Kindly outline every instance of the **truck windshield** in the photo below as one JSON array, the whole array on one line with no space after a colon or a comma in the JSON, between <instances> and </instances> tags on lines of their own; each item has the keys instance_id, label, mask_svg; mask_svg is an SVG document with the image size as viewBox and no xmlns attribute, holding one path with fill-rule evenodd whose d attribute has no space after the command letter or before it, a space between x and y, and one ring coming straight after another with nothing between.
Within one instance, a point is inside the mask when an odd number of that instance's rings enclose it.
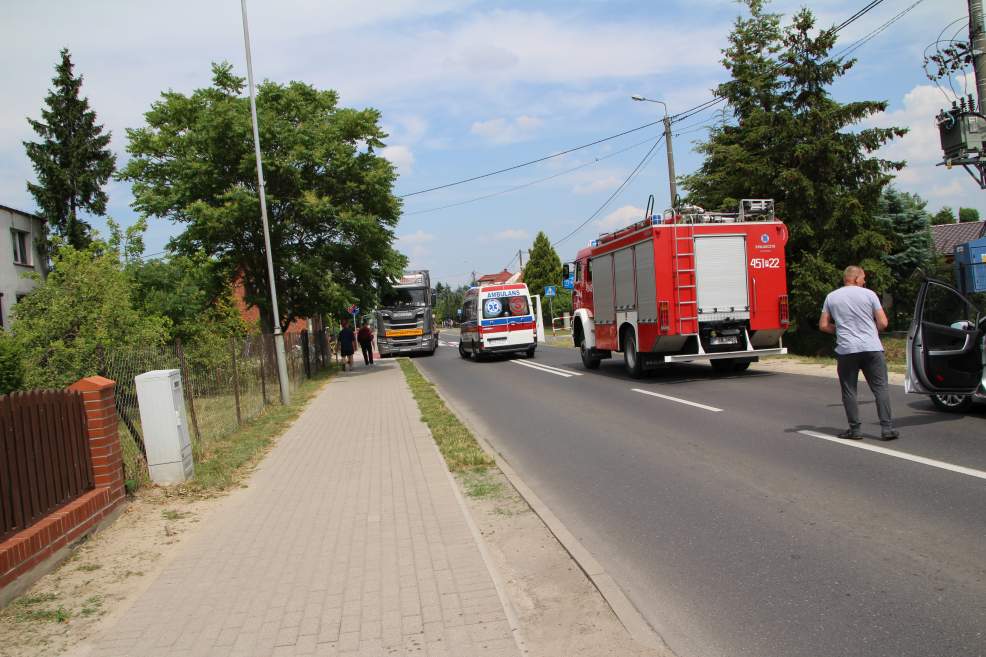
<instances>
[{"instance_id":1,"label":"truck windshield","mask_svg":"<svg viewBox=\"0 0 986 657\"><path fill-rule=\"evenodd\" d=\"M528 298L521 296L516 296L507 298L488 298L483 301L483 315L484 319L491 319L495 318L528 315L529 311Z\"/></svg>"},{"instance_id":2,"label":"truck windshield","mask_svg":"<svg viewBox=\"0 0 986 657\"><path fill-rule=\"evenodd\" d=\"M422 287L417 289L396 289L384 295L381 301L383 307L405 306L409 305L423 307L427 305L428 291Z\"/></svg>"}]
</instances>

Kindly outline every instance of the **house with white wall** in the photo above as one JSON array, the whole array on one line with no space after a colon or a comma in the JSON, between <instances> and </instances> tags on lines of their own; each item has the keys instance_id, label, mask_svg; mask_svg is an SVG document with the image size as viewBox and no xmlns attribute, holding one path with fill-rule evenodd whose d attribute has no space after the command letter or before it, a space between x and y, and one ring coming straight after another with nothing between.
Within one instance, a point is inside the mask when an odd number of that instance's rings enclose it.
<instances>
[{"instance_id":1,"label":"house with white wall","mask_svg":"<svg viewBox=\"0 0 986 657\"><path fill-rule=\"evenodd\" d=\"M41 217L27 212L0 205L0 326L9 327L11 318L11 309L19 299L31 291L38 284L36 280L24 276L24 274L33 272L42 277L46 275L46 261L40 248L45 236L45 222Z\"/></svg>"}]
</instances>

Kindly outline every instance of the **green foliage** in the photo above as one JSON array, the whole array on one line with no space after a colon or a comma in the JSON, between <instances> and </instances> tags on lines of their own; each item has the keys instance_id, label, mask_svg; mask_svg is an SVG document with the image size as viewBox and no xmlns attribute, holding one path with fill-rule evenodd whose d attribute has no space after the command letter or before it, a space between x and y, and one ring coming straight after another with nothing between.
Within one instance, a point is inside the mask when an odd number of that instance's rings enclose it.
<instances>
[{"instance_id":1,"label":"green foliage","mask_svg":"<svg viewBox=\"0 0 986 657\"><path fill-rule=\"evenodd\" d=\"M55 250L52 270L47 279L13 308L14 320L11 332L23 356L25 368L24 385L29 388L62 388L78 379L99 373L101 355L110 349L126 350L131 348L161 346L167 338L169 321L156 315L144 315L131 306L132 283L124 271L117 254L100 242L95 242L83 251L66 245Z\"/></svg>"},{"instance_id":2,"label":"green foliage","mask_svg":"<svg viewBox=\"0 0 986 657\"><path fill-rule=\"evenodd\" d=\"M0 394L6 394L22 388L24 377L24 371L20 349L9 334L0 331Z\"/></svg>"},{"instance_id":3,"label":"green foliage","mask_svg":"<svg viewBox=\"0 0 986 657\"><path fill-rule=\"evenodd\" d=\"M931 217L931 225L938 225L956 223L956 218L954 212L950 207L943 207Z\"/></svg>"},{"instance_id":4,"label":"green foliage","mask_svg":"<svg viewBox=\"0 0 986 657\"><path fill-rule=\"evenodd\" d=\"M37 183L28 183L27 187L39 206L48 226L75 248L85 248L92 239L90 225L77 214L82 211L100 215L105 213L107 197L102 188L115 170L115 156L108 147L112 135L96 123L95 111L90 110L87 98L79 98L83 78L74 76L70 53L67 49L61 49L61 62L56 67L56 73L39 120L27 119L40 138L40 142L23 142L37 176Z\"/></svg>"},{"instance_id":5,"label":"green foliage","mask_svg":"<svg viewBox=\"0 0 986 657\"><path fill-rule=\"evenodd\" d=\"M439 320L447 320L445 319L457 320L457 311L462 305L465 294L468 290L469 286L463 285L455 289L446 284L438 283L436 286L436 301L435 314Z\"/></svg>"},{"instance_id":6,"label":"green foliage","mask_svg":"<svg viewBox=\"0 0 986 657\"><path fill-rule=\"evenodd\" d=\"M339 311L349 303L371 308L374 292L402 271L407 260L392 248L401 203L391 192L396 176L393 166L375 152L385 145L378 110L339 108L337 93L294 81L284 85L267 81L259 86L257 101L268 212L282 327L295 318ZM230 64L213 65L213 85L188 95L166 91L145 115L146 127L128 131L130 160L119 176L133 183L134 207L143 214L185 224L185 231L172 241L175 253L190 257L202 252L210 254L227 281L242 272L247 303L260 308L264 326L270 326L271 310L248 97L243 94L244 79L234 76Z\"/></svg>"},{"instance_id":7,"label":"green foliage","mask_svg":"<svg viewBox=\"0 0 986 657\"><path fill-rule=\"evenodd\" d=\"M746 0L750 16L737 18L722 62L733 76L716 91L729 102L734 121L713 129L708 141L698 146L706 158L697 173L681 178L690 202L712 209L734 209L740 198L774 197L778 214L787 224L790 235L787 247L793 325L802 331L814 328L824 294L840 283L839 271L849 264L859 264L867 270L869 283L878 290L889 288L893 274L884 256L894 253L894 241L875 218L882 190L904 164L871 157L872 152L907 131L900 128L852 129L859 122L886 109L886 102L866 101L839 103L826 90L855 63L828 58L837 37L832 29L816 31L814 15L806 8L796 13L783 29L778 14L764 13L762 0Z\"/></svg>"},{"instance_id":8,"label":"green foliage","mask_svg":"<svg viewBox=\"0 0 986 657\"><path fill-rule=\"evenodd\" d=\"M542 295L542 313L546 327L550 327L551 318L549 314L553 311L558 316L563 309L571 310L571 294L561 288L562 280L562 264L558 255L545 234L542 230L537 235L529 252L529 259L524 268L524 281L527 285L532 295ZM549 302L544 296L544 288L550 285L558 286L558 295Z\"/></svg>"},{"instance_id":9,"label":"green foliage","mask_svg":"<svg viewBox=\"0 0 986 657\"><path fill-rule=\"evenodd\" d=\"M899 191L889 185L881 196L876 217L883 230L891 238L891 252L883 257L883 262L890 268L891 280L885 290L890 293L893 303L889 313L892 328L902 328L909 323L917 293L922 277L918 274L919 270L926 272L935 260L929 227L931 218L925 209L927 203L917 195Z\"/></svg>"},{"instance_id":10,"label":"green foliage","mask_svg":"<svg viewBox=\"0 0 986 657\"><path fill-rule=\"evenodd\" d=\"M973 208L959 208L959 223L972 222L980 221L980 215L978 210Z\"/></svg>"}]
</instances>

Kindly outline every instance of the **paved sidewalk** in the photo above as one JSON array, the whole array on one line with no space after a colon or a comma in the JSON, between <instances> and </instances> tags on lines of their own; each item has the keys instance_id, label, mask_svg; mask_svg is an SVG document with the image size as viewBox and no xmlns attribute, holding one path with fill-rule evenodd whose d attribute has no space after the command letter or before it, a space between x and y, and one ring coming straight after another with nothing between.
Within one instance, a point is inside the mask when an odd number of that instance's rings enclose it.
<instances>
[{"instance_id":1,"label":"paved sidewalk","mask_svg":"<svg viewBox=\"0 0 986 657\"><path fill-rule=\"evenodd\" d=\"M96 641L93 657L227 657L303 655L494 657L519 655L500 599L437 450L395 360L381 360L375 366L337 375L271 451L245 490L230 497L127 611Z\"/></svg>"}]
</instances>

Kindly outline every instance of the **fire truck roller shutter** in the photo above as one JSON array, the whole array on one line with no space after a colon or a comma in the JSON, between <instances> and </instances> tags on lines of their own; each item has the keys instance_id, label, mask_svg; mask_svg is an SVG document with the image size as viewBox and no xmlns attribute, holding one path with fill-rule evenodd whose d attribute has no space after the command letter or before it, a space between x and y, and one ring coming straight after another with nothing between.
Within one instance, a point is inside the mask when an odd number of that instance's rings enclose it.
<instances>
[{"instance_id":1,"label":"fire truck roller shutter","mask_svg":"<svg viewBox=\"0 0 986 657\"><path fill-rule=\"evenodd\" d=\"M657 322L657 307L653 241L649 240L634 247L635 255L636 284L638 321L643 322Z\"/></svg>"},{"instance_id":2,"label":"fire truck roller shutter","mask_svg":"<svg viewBox=\"0 0 986 657\"><path fill-rule=\"evenodd\" d=\"M696 236L694 242L698 311L699 321L710 321L730 319L746 319L750 318L747 272L746 236L742 235L708 235Z\"/></svg>"},{"instance_id":3,"label":"fire truck roller shutter","mask_svg":"<svg viewBox=\"0 0 986 657\"><path fill-rule=\"evenodd\" d=\"M615 304L617 312L635 309L633 248L625 248L615 252L614 257L615 287Z\"/></svg>"},{"instance_id":4,"label":"fire truck roller shutter","mask_svg":"<svg viewBox=\"0 0 986 657\"><path fill-rule=\"evenodd\" d=\"M590 260L590 268L593 284L593 311L595 323L599 324L604 323L612 324L615 320L615 316L613 292L613 259L611 254L606 254Z\"/></svg>"}]
</instances>

